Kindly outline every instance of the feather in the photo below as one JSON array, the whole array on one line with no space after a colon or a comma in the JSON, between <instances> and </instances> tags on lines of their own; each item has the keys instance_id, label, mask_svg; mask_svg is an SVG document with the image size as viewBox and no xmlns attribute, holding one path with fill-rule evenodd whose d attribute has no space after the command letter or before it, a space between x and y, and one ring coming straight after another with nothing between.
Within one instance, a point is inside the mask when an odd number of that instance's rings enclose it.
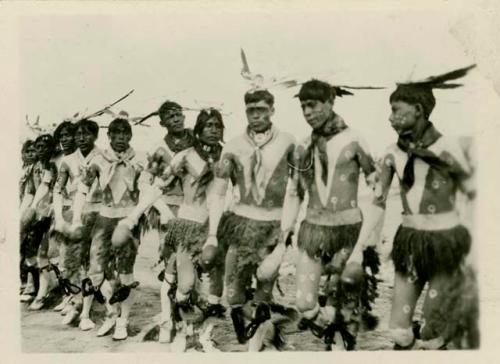
<instances>
[{"instance_id":1,"label":"feather","mask_svg":"<svg viewBox=\"0 0 500 364\"><path fill-rule=\"evenodd\" d=\"M435 76L430 76L422 80L418 81L408 82L402 83L398 83L398 85L416 85L427 86L433 88L443 88L441 89L450 88L454 88L462 86L461 84L450 84L445 82L455 80L463 77L472 69L477 66L474 64L469 66L458 69L442 74Z\"/></svg>"},{"instance_id":2,"label":"feather","mask_svg":"<svg viewBox=\"0 0 500 364\"><path fill-rule=\"evenodd\" d=\"M241 71L241 75L246 79L250 80L252 79L251 74L246 56L246 55L243 49L241 47L240 52L241 58L243 66Z\"/></svg>"}]
</instances>

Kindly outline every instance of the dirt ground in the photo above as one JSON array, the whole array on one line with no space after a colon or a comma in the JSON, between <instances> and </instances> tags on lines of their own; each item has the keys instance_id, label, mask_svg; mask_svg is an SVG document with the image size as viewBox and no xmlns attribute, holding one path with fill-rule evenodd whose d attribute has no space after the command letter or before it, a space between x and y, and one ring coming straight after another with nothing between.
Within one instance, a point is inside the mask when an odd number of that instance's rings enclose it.
<instances>
[{"instance_id":1,"label":"dirt ground","mask_svg":"<svg viewBox=\"0 0 500 364\"><path fill-rule=\"evenodd\" d=\"M21 304L22 348L24 352L60 353L79 352L119 352L136 351L152 352L170 351L169 345L142 341L143 333L153 322L160 309L159 304L159 284L152 266L156 259L157 249L156 243L152 239L141 244L135 267L136 278L140 283L136 300L131 314L128 340L116 342L112 340L111 335L104 337L96 337L96 329L85 332L80 331L77 326L65 326L61 324L62 316L51 309L58 303L56 298L48 303L46 308L36 312L28 311L25 305ZM387 258L390 251L390 243L398 223L398 215L401 210L396 199L393 198L389 205L384 232L385 240L380 247L382 258L382 270L379 277L383 280L379 286L379 295L374 307L374 313L381 319L377 330L359 334L357 350L379 350L390 349L392 345L389 340L387 327L389 318L393 271L392 265ZM307 331L298 331L295 325L288 325L285 332L288 343L288 350L299 351L324 351L324 343ZM244 351L244 346L237 343L229 316L217 321L213 333L213 339L220 350L229 352ZM284 275L279 279L284 294L283 298L275 289L275 296L278 302L293 305L295 292L295 279L293 265L297 249L289 249L286 256ZM98 328L104 319L104 306L94 302L92 317Z\"/></svg>"}]
</instances>

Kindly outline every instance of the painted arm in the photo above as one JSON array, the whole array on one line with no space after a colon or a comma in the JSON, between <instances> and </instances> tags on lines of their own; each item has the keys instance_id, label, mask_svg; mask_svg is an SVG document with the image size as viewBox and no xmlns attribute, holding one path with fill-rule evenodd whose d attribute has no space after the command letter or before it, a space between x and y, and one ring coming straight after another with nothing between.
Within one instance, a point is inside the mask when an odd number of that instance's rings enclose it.
<instances>
[{"instance_id":1,"label":"painted arm","mask_svg":"<svg viewBox=\"0 0 500 364\"><path fill-rule=\"evenodd\" d=\"M54 188L53 199L53 205L55 224L55 230L59 230L59 227L64 223L63 214L63 192L66 186L69 179L69 170L67 164L64 162L62 162Z\"/></svg>"},{"instance_id":2,"label":"painted arm","mask_svg":"<svg viewBox=\"0 0 500 364\"><path fill-rule=\"evenodd\" d=\"M380 164L376 166L376 173L369 176L371 180L369 184L373 191L375 196L372 203L368 208L366 212L360 233L352 253L347 263L356 263L361 264L363 259L363 251L369 246L373 246L379 241L384 222L386 203L394 174L393 163L390 155L387 155Z\"/></svg>"}]
</instances>

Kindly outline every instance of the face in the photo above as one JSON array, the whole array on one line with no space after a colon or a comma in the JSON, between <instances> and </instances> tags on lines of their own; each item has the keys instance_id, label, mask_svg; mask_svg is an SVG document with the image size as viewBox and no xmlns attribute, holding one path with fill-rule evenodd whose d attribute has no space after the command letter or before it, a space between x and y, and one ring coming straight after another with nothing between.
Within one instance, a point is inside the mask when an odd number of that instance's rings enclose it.
<instances>
[{"instance_id":1,"label":"face","mask_svg":"<svg viewBox=\"0 0 500 364\"><path fill-rule=\"evenodd\" d=\"M215 118L210 118L212 119L207 120L203 129L198 137L203 144L210 145L215 145L219 143L222 139L223 135L223 128L222 124L219 120Z\"/></svg>"},{"instance_id":2,"label":"face","mask_svg":"<svg viewBox=\"0 0 500 364\"><path fill-rule=\"evenodd\" d=\"M81 127L80 127L76 130L75 135L75 141L77 146L81 151L82 153L86 153L90 152L93 148L95 143L96 138L95 135L85 128Z\"/></svg>"},{"instance_id":3,"label":"face","mask_svg":"<svg viewBox=\"0 0 500 364\"><path fill-rule=\"evenodd\" d=\"M317 129L321 127L331 115L333 104L334 103L330 101L322 102L318 100L301 100L301 106L303 113L304 117L309 125L314 129Z\"/></svg>"},{"instance_id":4,"label":"face","mask_svg":"<svg viewBox=\"0 0 500 364\"><path fill-rule=\"evenodd\" d=\"M260 101L246 104L246 112L248 123L250 129L256 132L262 132L268 129L271 123L271 117L274 113L274 108L268 104L263 100Z\"/></svg>"},{"instance_id":5,"label":"face","mask_svg":"<svg viewBox=\"0 0 500 364\"><path fill-rule=\"evenodd\" d=\"M37 151L35 147L35 144L30 144L23 152L23 161L28 164L31 164L35 162L37 157Z\"/></svg>"},{"instance_id":6,"label":"face","mask_svg":"<svg viewBox=\"0 0 500 364\"><path fill-rule=\"evenodd\" d=\"M37 155L39 160L45 160L49 159L52 155L52 149L51 144L48 138L41 138L43 139L39 139L36 143L36 149Z\"/></svg>"},{"instance_id":7,"label":"face","mask_svg":"<svg viewBox=\"0 0 500 364\"><path fill-rule=\"evenodd\" d=\"M132 137L131 133L127 129L124 125L118 125L108 132L108 136L110 141L111 148L116 152L124 152L129 148L129 144Z\"/></svg>"},{"instance_id":8,"label":"face","mask_svg":"<svg viewBox=\"0 0 500 364\"><path fill-rule=\"evenodd\" d=\"M389 120L393 129L399 134L397 135L403 136L411 134L416 124L419 117L420 113L417 107L402 101L395 101L391 103L391 109L392 111Z\"/></svg>"},{"instance_id":9,"label":"face","mask_svg":"<svg viewBox=\"0 0 500 364\"><path fill-rule=\"evenodd\" d=\"M74 146L75 142L74 139L74 135L70 132L69 128L64 128L61 132L59 138L59 142L63 151L64 154L68 154L72 152L74 150Z\"/></svg>"},{"instance_id":10,"label":"face","mask_svg":"<svg viewBox=\"0 0 500 364\"><path fill-rule=\"evenodd\" d=\"M166 127L169 133L178 133L184 131L184 125L185 117L181 109L172 109L162 116L160 123L161 126Z\"/></svg>"}]
</instances>

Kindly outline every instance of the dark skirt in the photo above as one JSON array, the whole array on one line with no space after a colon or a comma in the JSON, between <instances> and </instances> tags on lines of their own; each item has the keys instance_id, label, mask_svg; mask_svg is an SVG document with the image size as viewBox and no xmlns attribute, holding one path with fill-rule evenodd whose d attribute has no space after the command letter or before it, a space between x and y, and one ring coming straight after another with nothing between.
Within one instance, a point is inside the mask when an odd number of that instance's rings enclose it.
<instances>
[{"instance_id":1,"label":"dark skirt","mask_svg":"<svg viewBox=\"0 0 500 364\"><path fill-rule=\"evenodd\" d=\"M280 233L280 221L263 221L251 219L237 215L231 212L226 212L221 219L217 234L220 247L225 251L231 246L237 249L238 255L235 272L238 275L245 271L253 273L265 257L270 254L279 241Z\"/></svg>"},{"instance_id":2,"label":"dark skirt","mask_svg":"<svg viewBox=\"0 0 500 364\"><path fill-rule=\"evenodd\" d=\"M194 221L181 218L176 218L169 221L165 226L165 233L163 251L163 258L167 258L178 249L187 251L192 255L193 260L197 262L203 246L207 239L208 223L202 224Z\"/></svg>"},{"instance_id":3,"label":"dark skirt","mask_svg":"<svg viewBox=\"0 0 500 364\"><path fill-rule=\"evenodd\" d=\"M318 225L303 221L301 224L298 236L298 245L299 249L306 251L309 257L313 259L321 258L325 263L331 260L336 252L343 248L352 249L358 239L362 224L362 222L346 225L332 226Z\"/></svg>"},{"instance_id":4,"label":"dark skirt","mask_svg":"<svg viewBox=\"0 0 500 364\"><path fill-rule=\"evenodd\" d=\"M464 226L460 225L451 229L432 231L424 231L402 226L399 227L394 239L393 249L391 255L396 271L406 275L416 274L417 278L424 282L428 280L436 274L441 273L451 274L458 269L464 258L468 254L471 242L471 238L467 229Z\"/></svg>"}]
</instances>

